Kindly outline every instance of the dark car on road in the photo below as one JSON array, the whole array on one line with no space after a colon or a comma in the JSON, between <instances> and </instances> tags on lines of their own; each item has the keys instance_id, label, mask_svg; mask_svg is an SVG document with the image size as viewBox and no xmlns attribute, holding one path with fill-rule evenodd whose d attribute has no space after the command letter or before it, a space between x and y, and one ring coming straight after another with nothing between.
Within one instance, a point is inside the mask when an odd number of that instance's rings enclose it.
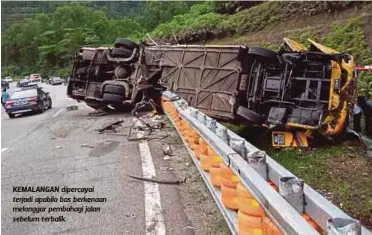
<instances>
[{"instance_id":1,"label":"dark car on road","mask_svg":"<svg viewBox=\"0 0 372 235\"><path fill-rule=\"evenodd\" d=\"M59 77L53 77L50 82L51 85L62 85L63 84L63 80Z\"/></svg>"},{"instance_id":2,"label":"dark car on road","mask_svg":"<svg viewBox=\"0 0 372 235\"><path fill-rule=\"evenodd\" d=\"M24 79L22 80L17 83L17 87L23 87L27 86L30 82L30 80L28 79Z\"/></svg>"},{"instance_id":3,"label":"dark car on road","mask_svg":"<svg viewBox=\"0 0 372 235\"><path fill-rule=\"evenodd\" d=\"M6 112L10 118L14 118L16 114L21 114L30 112L34 112L43 113L47 109L52 109L52 100L48 92L43 92L42 88L34 87L26 87L14 92L6 102L4 107Z\"/></svg>"}]
</instances>

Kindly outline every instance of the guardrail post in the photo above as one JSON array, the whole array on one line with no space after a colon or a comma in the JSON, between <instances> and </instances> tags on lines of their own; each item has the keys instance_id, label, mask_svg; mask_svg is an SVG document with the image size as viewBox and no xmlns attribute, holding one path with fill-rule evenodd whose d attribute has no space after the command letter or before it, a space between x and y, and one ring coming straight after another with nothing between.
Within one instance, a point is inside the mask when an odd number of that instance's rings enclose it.
<instances>
[{"instance_id":1,"label":"guardrail post","mask_svg":"<svg viewBox=\"0 0 372 235\"><path fill-rule=\"evenodd\" d=\"M267 181L268 179L268 173L266 161L266 153L263 151L257 151L247 154L247 161L250 166L255 169L258 174L260 174L263 179Z\"/></svg>"},{"instance_id":2,"label":"guardrail post","mask_svg":"<svg viewBox=\"0 0 372 235\"><path fill-rule=\"evenodd\" d=\"M229 136L229 146L236 152L245 160L247 160L247 150L245 146L245 142L244 139L238 138L236 138Z\"/></svg>"},{"instance_id":3,"label":"guardrail post","mask_svg":"<svg viewBox=\"0 0 372 235\"><path fill-rule=\"evenodd\" d=\"M192 109L190 111L191 116L196 119L198 118L200 112L198 110Z\"/></svg>"},{"instance_id":4,"label":"guardrail post","mask_svg":"<svg viewBox=\"0 0 372 235\"><path fill-rule=\"evenodd\" d=\"M227 130L225 127L220 127L216 129L216 134L221 140L227 144L229 144L229 138Z\"/></svg>"},{"instance_id":5,"label":"guardrail post","mask_svg":"<svg viewBox=\"0 0 372 235\"><path fill-rule=\"evenodd\" d=\"M327 222L328 235L361 235L361 225L359 221L353 219L337 218L333 218L335 219L330 218Z\"/></svg>"},{"instance_id":6,"label":"guardrail post","mask_svg":"<svg viewBox=\"0 0 372 235\"><path fill-rule=\"evenodd\" d=\"M304 190L303 192L304 185L304 181L295 177L289 176L291 177L281 177L279 183L279 191L280 195L282 195L296 211L302 215L304 211Z\"/></svg>"},{"instance_id":7,"label":"guardrail post","mask_svg":"<svg viewBox=\"0 0 372 235\"><path fill-rule=\"evenodd\" d=\"M188 107L188 105L186 101L184 100L179 100L178 103L180 108L184 110L186 110Z\"/></svg>"},{"instance_id":8,"label":"guardrail post","mask_svg":"<svg viewBox=\"0 0 372 235\"><path fill-rule=\"evenodd\" d=\"M216 133L217 123L216 125L216 120L215 120L211 118L207 118L206 121L206 127L214 133Z\"/></svg>"},{"instance_id":9,"label":"guardrail post","mask_svg":"<svg viewBox=\"0 0 372 235\"><path fill-rule=\"evenodd\" d=\"M206 125L206 115L200 112L199 111L197 118L198 121L204 125Z\"/></svg>"}]
</instances>

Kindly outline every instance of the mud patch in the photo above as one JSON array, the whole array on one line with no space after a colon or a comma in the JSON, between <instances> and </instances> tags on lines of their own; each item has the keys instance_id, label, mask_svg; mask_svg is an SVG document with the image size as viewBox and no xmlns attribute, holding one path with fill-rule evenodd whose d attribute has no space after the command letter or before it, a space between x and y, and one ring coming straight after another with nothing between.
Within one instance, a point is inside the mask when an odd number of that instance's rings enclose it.
<instances>
[{"instance_id":1,"label":"mud patch","mask_svg":"<svg viewBox=\"0 0 372 235\"><path fill-rule=\"evenodd\" d=\"M93 147L95 148L93 149L89 152L89 156L92 157L99 157L104 156L109 153L117 149L120 143L119 141L108 140L99 143Z\"/></svg>"}]
</instances>

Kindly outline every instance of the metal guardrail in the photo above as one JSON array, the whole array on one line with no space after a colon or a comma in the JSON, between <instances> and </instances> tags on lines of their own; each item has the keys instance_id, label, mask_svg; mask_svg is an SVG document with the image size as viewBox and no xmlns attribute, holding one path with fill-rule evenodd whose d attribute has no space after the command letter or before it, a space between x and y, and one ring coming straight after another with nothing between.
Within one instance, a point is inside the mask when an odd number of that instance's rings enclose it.
<instances>
[{"instance_id":1,"label":"metal guardrail","mask_svg":"<svg viewBox=\"0 0 372 235\"><path fill-rule=\"evenodd\" d=\"M187 102L174 94L167 91L162 94L171 100L175 106L180 117L184 120L208 142L235 174L239 177L241 181L249 190L265 211L267 216L275 222L284 234L302 234L306 235L319 234L314 228L310 226L302 216L303 212L309 216L325 231L332 235L341 234L372 235L372 233L365 228L361 226L359 221L353 219L326 199L271 158L265 154L258 161L254 154L263 152L213 119L193 108L188 106ZM224 217L227 222L232 233L237 234L238 229L236 219L236 212L227 208L222 204L219 190L210 183L208 179L208 173L202 170L199 163L191 149L187 148L194 162L202 176ZM243 159L231 146L232 141L244 141L244 145L246 150L253 158ZM279 187L279 193L269 186L267 181L269 180ZM165 113L175 126L176 126L168 112ZM301 190L292 190L294 186L300 186ZM181 139L186 143L180 132Z\"/></svg>"}]
</instances>

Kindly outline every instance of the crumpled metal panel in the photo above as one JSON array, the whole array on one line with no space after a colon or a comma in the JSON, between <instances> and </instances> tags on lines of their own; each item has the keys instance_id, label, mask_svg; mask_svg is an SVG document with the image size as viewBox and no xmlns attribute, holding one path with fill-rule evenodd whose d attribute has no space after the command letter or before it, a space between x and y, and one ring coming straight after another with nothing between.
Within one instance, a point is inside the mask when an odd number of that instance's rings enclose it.
<instances>
[{"instance_id":1,"label":"crumpled metal panel","mask_svg":"<svg viewBox=\"0 0 372 235\"><path fill-rule=\"evenodd\" d=\"M163 46L163 47L146 48L146 63L152 64L157 63L161 57L160 64L163 68L160 82L167 87L167 90L172 91L187 101L189 105L196 108L213 117L230 119L234 118L234 108L237 102L236 101L241 70L241 63L237 58L239 51L239 47L188 46L182 47ZM160 50L162 55L160 56Z\"/></svg>"}]
</instances>

